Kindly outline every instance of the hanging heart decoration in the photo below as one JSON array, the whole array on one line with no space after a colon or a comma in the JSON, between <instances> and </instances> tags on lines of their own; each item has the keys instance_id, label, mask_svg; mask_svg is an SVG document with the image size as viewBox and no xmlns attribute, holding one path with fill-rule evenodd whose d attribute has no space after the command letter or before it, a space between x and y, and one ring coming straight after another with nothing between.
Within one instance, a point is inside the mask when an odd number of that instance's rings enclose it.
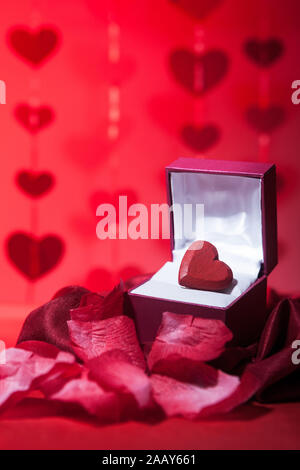
<instances>
[{"instance_id":1,"label":"hanging heart decoration","mask_svg":"<svg viewBox=\"0 0 300 470\"><path fill-rule=\"evenodd\" d=\"M10 31L8 39L11 46L15 53L29 64L34 67L42 65L56 50L59 42L58 32L51 28L45 27L41 27L37 30L31 30L26 27L17 27Z\"/></svg>"},{"instance_id":2,"label":"hanging heart decoration","mask_svg":"<svg viewBox=\"0 0 300 470\"><path fill-rule=\"evenodd\" d=\"M39 131L48 125L53 121L54 117L54 113L52 109L48 106L42 106L34 107L27 104L18 104L15 109L15 116L19 123L28 131L33 134L37 133Z\"/></svg>"},{"instance_id":3,"label":"hanging heart decoration","mask_svg":"<svg viewBox=\"0 0 300 470\"><path fill-rule=\"evenodd\" d=\"M200 96L218 84L224 77L228 70L229 64L229 60L226 54L220 50L212 50L208 51L203 54L197 54L192 51L185 49L179 49L172 52L169 59L171 70L177 82L193 95Z\"/></svg>"},{"instance_id":4,"label":"hanging heart decoration","mask_svg":"<svg viewBox=\"0 0 300 470\"><path fill-rule=\"evenodd\" d=\"M201 20L211 13L216 7L218 7L222 0L200 0L202 1L196 0L170 0L172 4L178 6L181 10L185 12L192 17L197 18L195 19Z\"/></svg>"},{"instance_id":5,"label":"hanging heart decoration","mask_svg":"<svg viewBox=\"0 0 300 470\"><path fill-rule=\"evenodd\" d=\"M218 127L213 124L209 124L202 126L197 126L190 124L183 127L181 131L181 135L184 142L187 146L193 150L200 152L206 151L217 143L220 138L221 133Z\"/></svg>"},{"instance_id":6,"label":"hanging heart decoration","mask_svg":"<svg viewBox=\"0 0 300 470\"><path fill-rule=\"evenodd\" d=\"M269 67L281 57L284 51L284 44L280 39L276 38L263 39L251 38L246 41L244 45L244 50L249 59L253 62L260 67Z\"/></svg>"},{"instance_id":7,"label":"hanging heart decoration","mask_svg":"<svg viewBox=\"0 0 300 470\"><path fill-rule=\"evenodd\" d=\"M285 111L281 106L277 105L273 105L263 108L255 105L248 108L246 112L246 118L248 122L252 128L260 133L269 134L277 128L284 122L285 116Z\"/></svg>"},{"instance_id":8,"label":"hanging heart decoration","mask_svg":"<svg viewBox=\"0 0 300 470\"><path fill-rule=\"evenodd\" d=\"M17 173L16 182L20 189L28 196L32 198L37 198L42 196L49 192L53 186L54 182L54 178L52 174L48 172L40 172L24 170Z\"/></svg>"},{"instance_id":9,"label":"hanging heart decoration","mask_svg":"<svg viewBox=\"0 0 300 470\"><path fill-rule=\"evenodd\" d=\"M7 253L9 258L15 267L27 278L32 281L35 281L53 269L60 261L64 252L64 243L57 235L49 235L39 238L24 232L15 232L7 239Z\"/></svg>"}]
</instances>

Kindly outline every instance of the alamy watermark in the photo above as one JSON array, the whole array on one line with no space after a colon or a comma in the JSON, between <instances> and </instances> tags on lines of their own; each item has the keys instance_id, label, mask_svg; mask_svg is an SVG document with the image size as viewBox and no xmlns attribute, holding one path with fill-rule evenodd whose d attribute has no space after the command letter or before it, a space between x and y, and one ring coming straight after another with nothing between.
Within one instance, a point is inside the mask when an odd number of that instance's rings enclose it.
<instances>
[{"instance_id":1,"label":"alamy watermark","mask_svg":"<svg viewBox=\"0 0 300 470\"><path fill-rule=\"evenodd\" d=\"M173 239L195 239L193 238L203 239L204 229L204 204L174 204L170 206L167 204L151 204L150 211L146 205L139 203L132 204L128 208L126 195L120 195L118 209L112 204L100 204L96 210L96 216L101 218L96 227L96 235L100 240L111 239L170 239L170 217L175 218Z\"/></svg>"},{"instance_id":2,"label":"alamy watermark","mask_svg":"<svg viewBox=\"0 0 300 470\"><path fill-rule=\"evenodd\" d=\"M0 340L0 365L2 365L6 364L6 345L4 341Z\"/></svg>"},{"instance_id":3,"label":"alamy watermark","mask_svg":"<svg viewBox=\"0 0 300 470\"><path fill-rule=\"evenodd\" d=\"M0 104L6 104L6 83L2 80L0 80Z\"/></svg>"},{"instance_id":4,"label":"alamy watermark","mask_svg":"<svg viewBox=\"0 0 300 470\"><path fill-rule=\"evenodd\" d=\"M294 80L292 83L291 88L296 91L293 91L291 96L291 100L294 105L298 105L300 102L300 80Z\"/></svg>"}]
</instances>

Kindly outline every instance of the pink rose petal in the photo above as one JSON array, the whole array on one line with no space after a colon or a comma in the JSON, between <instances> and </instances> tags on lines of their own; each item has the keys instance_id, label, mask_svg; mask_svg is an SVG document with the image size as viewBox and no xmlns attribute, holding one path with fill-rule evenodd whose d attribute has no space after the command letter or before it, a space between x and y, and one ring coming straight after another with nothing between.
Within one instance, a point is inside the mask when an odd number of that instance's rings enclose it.
<instances>
[{"instance_id":1,"label":"pink rose petal","mask_svg":"<svg viewBox=\"0 0 300 470\"><path fill-rule=\"evenodd\" d=\"M131 363L129 358L124 352L117 350L112 350L103 354L98 358L92 359L88 364L92 376L104 389L116 392L122 394L126 394L133 398L141 409L148 406L152 403L151 388L151 384L149 378L141 368L136 366Z\"/></svg>"},{"instance_id":2,"label":"pink rose petal","mask_svg":"<svg viewBox=\"0 0 300 470\"><path fill-rule=\"evenodd\" d=\"M87 321L97 321L117 316L123 315L124 292L125 292L124 286L122 282L112 290L112 291L105 296L101 296L100 294L86 294L81 300L80 307L70 310L70 315L72 320Z\"/></svg>"},{"instance_id":3,"label":"pink rose petal","mask_svg":"<svg viewBox=\"0 0 300 470\"><path fill-rule=\"evenodd\" d=\"M68 322L68 325L74 352L85 362L99 356L107 351L118 349L126 353L134 365L145 369L145 360L137 339L134 321L126 316L118 316L99 321L85 322L72 320Z\"/></svg>"},{"instance_id":4,"label":"pink rose petal","mask_svg":"<svg viewBox=\"0 0 300 470\"><path fill-rule=\"evenodd\" d=\"M232 334L222 321L194 317L190 315L181 315L168 312L164 312L161 325L148 357L148 364L150 369L154 372L162 363L167 364L169 360L177 360L184 359L194 361L209 361L218 357L224 350L225 343L232 339Z\"/></svg>"},{"instance_id":5,"label":"pink rose petal","mask_svg":"<svg viewBox=\"0 0 300 470\"><path fill-rule=\"evenodd\" d=\"M179 381L170 377L154 374L151 377L154 399L163 409L167 417L181 416L190 419L195 419L200 417L208 407L217 404L233 394L239 385L239 378L216 370L205 364L199 367L199 375L201 375L201 368L205 369L204 373L205 377L203 386L193 384ZM208 377L211 375L211 383Z\"/></svg>"},{"instance_id":6,"label":"pink rose petal","mask_svg":"<svg viewBox=\"0 0 300 470\"><path fill-rule=\"evenodd\" d=\"M8 406L16 403L32 390L39 389L39 386L45 381L52 379L57 379L60 375L65 373L66 369L74 365L75 359L73 355L63 352L59 352L55 358L43 357L26 350L17 348L9 348L6 352L6 364L0 365L0 410Z\"/></svg>"}]
</instances>

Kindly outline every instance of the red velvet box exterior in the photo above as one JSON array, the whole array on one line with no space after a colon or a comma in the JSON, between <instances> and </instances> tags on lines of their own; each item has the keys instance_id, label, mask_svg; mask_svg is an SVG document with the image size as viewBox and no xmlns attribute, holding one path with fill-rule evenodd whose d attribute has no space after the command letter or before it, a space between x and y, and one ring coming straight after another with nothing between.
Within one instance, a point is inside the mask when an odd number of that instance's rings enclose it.
<instances>
[{"instance_id":1,"label":"red velvet box exterior","mask_svg":"<svg viewBox=\"0 0 300 470\"><path fill-rule=\"evenodd\" d=\"M128 293L126 301L128 312L134 317L139 339L142 344L147 344L152 342L160 325L162 313L168 311L180 314L188 314L205 318L211 318L223 320L235 335L231 344L243 346L249 345L259 336L267 318L266 303L267 277L277 263L277 222L276 199L276 178L275 165L265 163L210 160L191 158L180 158L169 165L166 169L166 180L169 206L172 204L170 177L170 172L196 172L227 175L243 176L261 179L261 187L262 233L264 262L261 271L260 277L241 295L225 308L215 307L169 300L137 294L132 292ZM174 247L173 226L172 212L170 221L171 243L171 251Z\"/></svg>"}]
</instances>

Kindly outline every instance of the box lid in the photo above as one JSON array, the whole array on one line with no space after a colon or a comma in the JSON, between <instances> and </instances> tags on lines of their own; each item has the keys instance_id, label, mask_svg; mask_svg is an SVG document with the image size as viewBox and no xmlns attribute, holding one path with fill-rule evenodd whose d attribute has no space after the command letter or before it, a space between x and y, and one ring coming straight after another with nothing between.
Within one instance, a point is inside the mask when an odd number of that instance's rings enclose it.
<instances>
[{"instance_id":1,"label":"box lid","mask_svg":"<svg viewBox=\"0 0 300 470\"><path fill-rule=\"evenodd\" d=\"M261 265L260 273L269 274L277 264L277 220L276 197L276 172L274 164L258 162L245 162L212 160L193 158L179 158L166 167L168 204L182 207L186 204L197 205L203 204L204 214L204 236L202 232L200 238L204 238L218 246L218 241L223 245L228 245L229 250L235 250L247 256L257 258ZM179 225L178 216L179 212L174 209L171 213L170 223L171 247L173 258L178 250L186 249L190 243L200 235L197 231L190 237L178 237Z\"/></svg>"}]
</instances>

